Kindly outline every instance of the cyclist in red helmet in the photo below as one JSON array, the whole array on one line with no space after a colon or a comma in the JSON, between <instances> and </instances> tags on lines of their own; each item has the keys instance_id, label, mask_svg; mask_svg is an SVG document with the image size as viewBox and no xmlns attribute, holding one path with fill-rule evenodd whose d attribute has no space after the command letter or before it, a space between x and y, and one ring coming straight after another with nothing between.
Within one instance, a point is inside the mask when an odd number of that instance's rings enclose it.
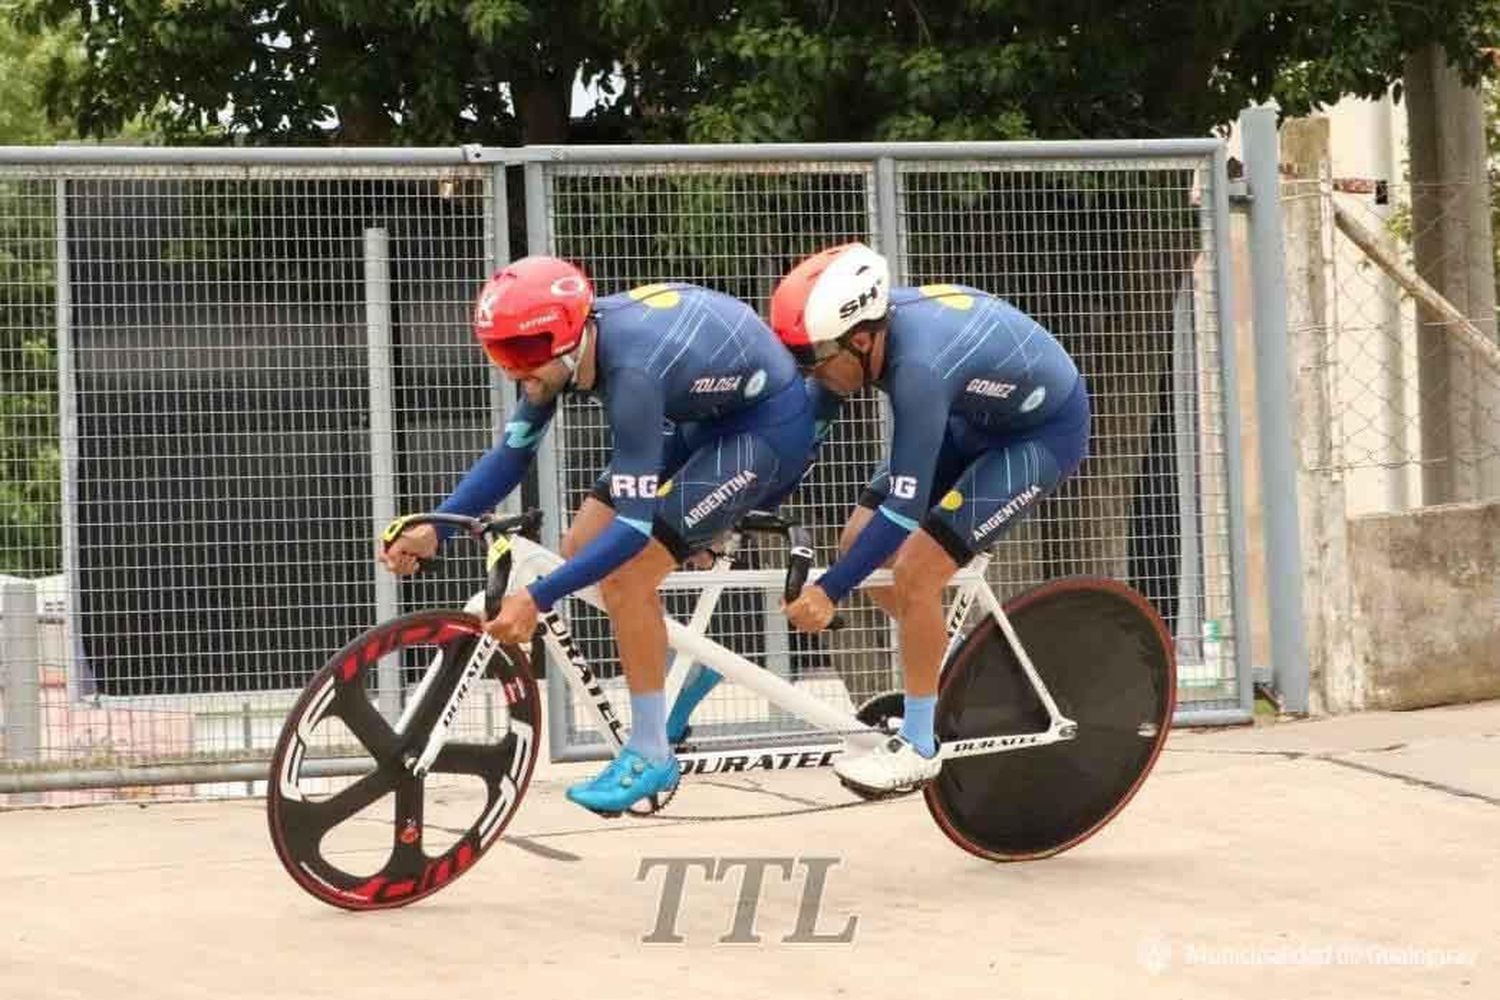
<instances>
[{"instance_id":1,"label":"cyclist in red helmet","mask_svg":"<svg viewBox=\"0 0 1500 1000\"><path fill-rule=\"evenodd\" d=\"M529 641L541 611L575 590L597 582L611 619L630 691L632 714L629 742L598 777L567 789L569 799L602 814L617 814L638 800L675 787L681 772L667 742L664 682L668 646L657 587L666 574L753 509L771 509L794 487L810 461L814 444L811 402L793 359L749 306L727 295L686 284L656 284L597 299L586 275L566 260L530 256L503 269L487 282L474 305L474 332L489 359L522 387L523 394L499 444L480 459L438 509L470 515L490 509L520 483L565 389L593 396L604 406L614 441L610 463L572 521L561 548L567 562L524 590L507 596L487 631L504 643ZM384 554L388 567L404 575L437 550L440 531L426 524L408 529ZM688 710L713 684L683 690Z\"/></svg>"},{"instance_id":2,"label":"cyclist in red helmet","mask_svg":"<svg viewBox=\"0 0 1500 1000\"><path fill-rule=\"evenodd\" d=\"M794 626L807 632L826 628L837 603L879 566L892 565L895 586L870 590L871 596L897 620L905 680L905 709L900 733L868 753L841 755L834 768L843 782L873 792L906 791L934 778L939 770L933 719L941 657L946 644L942 596L949 577L1074 472L1086 454L1090 425L1089 395L1071 357L1044 328L1012 305L981 290L950 284L891 289L888 262L864 244L851 243L824 251L801 262L777 287L771 305L771 326L821 389L814 403L820 428L837 412L840 397L872 384L889 396L893 423L890 458L876 473L844 528L839 559L785 611Z\"/></svg>"}]
</instances>

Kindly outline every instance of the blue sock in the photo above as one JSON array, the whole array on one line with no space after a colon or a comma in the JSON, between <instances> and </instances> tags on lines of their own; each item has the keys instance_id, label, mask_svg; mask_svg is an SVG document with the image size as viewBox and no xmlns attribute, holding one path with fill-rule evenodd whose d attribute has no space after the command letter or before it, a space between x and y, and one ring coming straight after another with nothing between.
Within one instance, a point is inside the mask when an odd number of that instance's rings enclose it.
<instances>
[{"instance_id":1,"label":"blue sock","mask_svg":"<svg viewBox=\"0 0 1500 1000\"><path fill-rule=\"evenodd\" d=\"M936 696L916 696L905 694L903 720L899 735L914 746L923 757L932 757L937 751L934 728Z\"/></svg>"},{"instance_id":2,"label":"blue sock","mask_svg":"<svg viewBox=\"0 0 1500 1000\"><path fill-rule=\"evenodd\" d=\"M638 753L654 765L665 762L670 755L665 732L665 717L666 713L665 692L661 689L643 694L631 693L631 732L625 747Z\"/></svg>"},{"instance_id":3,"label":"blue sock","mask_svg":"<svg viewBox=\"0 0 1500 1000\"><path fill-rule=\"evenodd\" d=\"M684 738L691 714L696 707L717 685L722 678L718 673L699 664L695 664L672 707L667 721L666 730L669 743L676 743Z\"/></svg>"}]
</instances>

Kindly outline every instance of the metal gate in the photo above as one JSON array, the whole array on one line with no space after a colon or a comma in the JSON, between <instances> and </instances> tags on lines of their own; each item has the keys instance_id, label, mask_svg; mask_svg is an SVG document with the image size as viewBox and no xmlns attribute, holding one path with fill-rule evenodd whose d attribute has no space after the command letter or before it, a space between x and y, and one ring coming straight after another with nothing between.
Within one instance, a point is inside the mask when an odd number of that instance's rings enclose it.
<instances>
[{"instance_id":1,"label":"metal gate","mask_svg":"<svg viewBox=\"0 0 1500 1000\"><path fill-rule=\"evenodd\" d=\"M868 241L890 257L897 285L960 282L993 291L1037 317L1075 356L1096 398L1092 453L1077 476L1001 543L992 576L1002 597L1059 574L1088 573L1122 578L1152 599L1178 641L1181 720L1204 722L1248 718L1252 690L1238 643L1234 487L1238 439L1225 418L1233 393L1232 352L1224 352L1228 213L1224 158L1219 143L1206 140L1141 143L900 144L533 148L525 165L528 250L580 260L605 295L656 281L693 281L737 295L765 314L774 284L801 256L852 238ZM789 631L770 592L728 590L709 632L734 650L848 708L901 683L899 659L886 617L861 595L853 599L848 630L811 642ZM813 528L825 559L835 552L839 527L882 454L888 431L880 398L871 391L843 415L813 474L788 504L792 513ZM555 527L582 500L610 451L602 410L588 403L569 402L541 456L541 498ZM753 696L721 689L695 715L695 733L796 732L804 727ZM602 745L555 671L550 687L553 752L558 757L597 756ZM623 706L627 697L604 616L577 600L566 607L585 651ZM668 602L681 615L697 595L690 586ZM775 552L755 552L757 566L777 565Z\"/></svg>"},{"instance_id":2,"label":"metal gate","mask_svg":"<svg viewBox=\"0 0 1500 1000\"><path fill-rule=\"evenodd\" d=\"M1083 471L1001 544L993 579L1005 594L1059 573L1100 573L1124 579L1151 597L1179 641L1181 722L1249 718L1249 666L1240 642L1242 557L1232 351L1226 354L1227 197L1222 144L1207 139L1142 143L256 150L81 147L0 150L0 416L4 745L0 792L112 788L53 797L113 797L119 789L213 781L199 793L251 793L295 687L358 630L401 610L462 602L475 568L460 556L426 579L398 584L372 565L373 531L393 513L434 505L502 425L510 394L473 352L466 324L472 294L489 269L520 252L555 252L583 262L604 294L667 278L703 282L763 308L776 280L800 256L839 240L865 239L891 256L898 283L968 282L1003 295L1038 317L1074 354L1095 390L1095 444ZM767 594L727 593L712 634L828 698L853 703L898 681L889 625L866 606L850 609L855 626L828 643L791 635ZM790 509L813 527L826 560L847 511L885 447L882 404L867 396L842 421ZM609 445L597 407L569 402L540 457L533 489L554 533L606 459ZM706 725L782 732L790 724L740 694L721 692L706 707ZM551 670L553 750L560 757L595 755ZM589 657L614 672L604 622L583 614L575 623ZM777 550L751 551L757 566L778 566ZM398 664L380 682L399 689Z\"/></svg>"}]
</instances>

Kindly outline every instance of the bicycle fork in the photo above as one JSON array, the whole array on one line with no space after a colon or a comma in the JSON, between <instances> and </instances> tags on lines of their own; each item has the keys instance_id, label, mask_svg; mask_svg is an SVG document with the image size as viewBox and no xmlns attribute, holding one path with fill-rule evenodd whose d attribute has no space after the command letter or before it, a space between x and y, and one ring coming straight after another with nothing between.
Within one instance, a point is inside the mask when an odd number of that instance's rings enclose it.
<instances>
[{"instance_id":1,"label":"bicycle fork","mask_svg":"<svg viewBox=\"0 0 1500 1000\"><path fill-rule=\"evenodd\" d=\"M422 777L428 773L441 750L458 716L460 708L475 682L484 672L500 644L488 634L481 634L474 647L442 709L430 730L425 744L420 754L408 751L402 763L413 776ZM438 676L444 672L444 653L440 651L409 701L395 727L398 735L404 735Z\"/></svg>"}]
</instances>

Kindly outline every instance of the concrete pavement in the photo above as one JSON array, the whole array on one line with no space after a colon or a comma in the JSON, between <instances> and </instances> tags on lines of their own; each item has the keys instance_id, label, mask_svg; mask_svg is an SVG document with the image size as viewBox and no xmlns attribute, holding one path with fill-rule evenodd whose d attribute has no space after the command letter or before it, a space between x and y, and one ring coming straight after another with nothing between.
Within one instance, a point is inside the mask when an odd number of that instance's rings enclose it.
<instances>
[{"instance_id":1,"label":"concrete pavement","mask_svg":"<svg viewBox=\"0 0 1500 1000\"><path fill-rule=\"evenodd\" d=\"M270 847L260 800L0 812L0 999L184 998L597 997L1087 997L1276 998L1497 997L1500 983L1500 702L1410 713L1382 713L1223 731L1174 733L1150 781L1112 826L1078 849L1048 861L994 866L962 853L939 832L919 798L855 807L827 770L694 779L661 819L597 820L562 800L562 786L594 765L543 766L505 842L438 896L399 911L349 915L306 897L282 872ZM662 923L663 858L685 859L680 907ZM744 858L766 859L755 912L740 904ZM817 912L810 910L809 873L824 876Z\"/></svg>"}]
</instances>

